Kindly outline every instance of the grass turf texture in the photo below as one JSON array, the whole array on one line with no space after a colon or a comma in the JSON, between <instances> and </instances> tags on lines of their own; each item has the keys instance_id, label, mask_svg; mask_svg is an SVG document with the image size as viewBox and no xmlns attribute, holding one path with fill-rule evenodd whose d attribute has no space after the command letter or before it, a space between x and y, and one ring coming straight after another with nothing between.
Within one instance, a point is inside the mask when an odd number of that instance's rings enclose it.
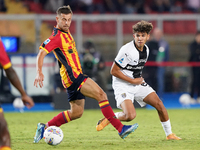
<instances>
[{"instance_id":1,"label":"grass turf texture","mask_svg":"<svg viewBox=\"0 0 200 150\"><path fill-rule=\"evenodd\" d=\"M195 150L199 149L200 145L200 119L199 115L200 113L200 109L177 109L179 110L169 109L168 112L170 118L172 126L172 131L178 136L183 139L180 141L169 141L165 140L165 134L163 130L156 111L157 110L137 109L136 108L137 116L133 121L129 122L122 122L125 124L133 124L137 122L139 125L138 129L124 140L123 140L118 136L118 132L110 124L103 130L98 132L95 127L98 120L104 116L101 113L100 109L95 110L86 110L81 118L73 121L67 124L60 126L64 134L64 138L60 145L55 146L51 146L45 143L43 139L37 144L33 144L33 139L35 132L37 122L47 122L61 111L43 112L11 113L4 113L5 117L8 123L9 130L11 135L12 145L12 150L65 150L103 150L127 150L131 149L138 150L160 150L158 149L167 150ZM114 113L121 110L114 109Z\"/></svg>"}]
</instances>

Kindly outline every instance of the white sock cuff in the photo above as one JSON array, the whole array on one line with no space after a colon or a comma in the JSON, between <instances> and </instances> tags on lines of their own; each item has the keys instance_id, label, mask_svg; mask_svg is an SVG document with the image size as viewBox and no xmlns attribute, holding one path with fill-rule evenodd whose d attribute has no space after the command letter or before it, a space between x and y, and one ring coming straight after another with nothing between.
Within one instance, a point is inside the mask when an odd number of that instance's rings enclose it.
<instances>
[{"instance_id":1,"label":"white sock cuff","mask_svg":"<svg viewBox=\"0 0 200 150\"><path fill-rule=\"evenodd\" d=\"M170 119L164 122L161 122L161 124L165 126L166 125L172 124L170 123Z\"/></svg>"},{"instance_id":2,"label":"white sock cuff","mask_svg":"<svg viewBox=\"0 0 200 150\"><path fill-rule=\"evenodd\" d=\"M166 136L167 136L172 133L170 120L163 122L161 122L161 123L165 132Z\"/></svg>"},{"instance_id":3,"label":"white sock cuff","mask_svg":"<svg viewBox=\"0 0 200 150\"><path fill-rule=\"evenodd\" d=\"M118 112L114 113L117 119L118 119L119 113L121 112Z\"/></svg>"}]
</instances>

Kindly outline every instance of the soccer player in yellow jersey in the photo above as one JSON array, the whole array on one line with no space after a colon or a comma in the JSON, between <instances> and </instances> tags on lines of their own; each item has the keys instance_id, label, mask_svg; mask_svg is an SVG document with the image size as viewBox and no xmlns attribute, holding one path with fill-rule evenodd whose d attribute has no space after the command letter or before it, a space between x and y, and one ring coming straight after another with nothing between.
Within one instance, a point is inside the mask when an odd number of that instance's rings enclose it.
<instances>
[{"instance_id":1,"label":"soccer player in yellow jersey","mask_svg":"<svg viewBox=\"0 0 200 150\"><path fill-rule=\"evenodd\" d=\"M43 133L45 129L49 126L60 126L73 120L80 118L83 114L85 101L85 96L90 97L97 100L103 114L118 131L119 136L123 139L127 136L132 132L137 129L138 125L137 123L133 125L124 125L116 118L114 113L108 102L106 93L90 78L86 75L83 74L81 66L80 61L74 40L70 33L69 29L72 19L73 14L71 10L70 6L65 6L58 8L56 19L57 25L54 27L52 35L44 42L42 44L39 51L36 64L37 74L34 82L34 86L38 87L38 83L42 89L43 85L44 76L42 72L43 59L48 53L53 52L59 63L60 69L60 73L63 86L67 89L68 96L68 100L71 106L70 110L63 111L56 116L45 124L43 123L38 123L34 139L34 143L38 143L43 137Z\"/></svg>"}]
</instances>

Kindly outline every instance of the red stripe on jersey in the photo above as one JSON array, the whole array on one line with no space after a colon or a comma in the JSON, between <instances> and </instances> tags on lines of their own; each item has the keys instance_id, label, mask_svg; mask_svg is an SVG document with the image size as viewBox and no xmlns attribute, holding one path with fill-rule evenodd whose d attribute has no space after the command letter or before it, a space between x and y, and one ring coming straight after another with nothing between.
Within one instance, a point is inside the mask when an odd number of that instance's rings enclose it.
<instances>
[{"instance_id":1,"label":"red stripe on jersey","mask_svg":"<svg viewBox=\"0 0 200 150\"><path fill-rule=\"evenodd\" d=\"M68 32L67 34L70 39L71 41L72 39L71 34Z\"/></svg>"},{"instance_id":2,"label":"red stripe on jersey","mask_svg":"<svg viewBox=\"0 0 200 150\"><path fill-rule=\"evenodd\" d=\"M73 54L71 55L74 62L76 68L79 68L78 65L77 61L76 56L77 55ZM73 71L75 78L77 78L79 74L77 74L77 73Z\"/></svg>"},{"instance_id":3,"label":"red stripe on jersey","mask_svg":"<svg viewBox=\"0 0 200 150\"><path fill-rule=\"evenodd\" d=\"M62 34L65 39L66 43L69 43L69 41L66 36L66 34Z\"/></svg>"},{"instance_id":4,"label":"red stripe on jersey","mask_svg":"<svg viewBox=\"0 0 200 150\"><path fill-rule=\"evenodd\" d=\"M61 79L62 85L63 83L64 88L68 88L67 87L65 83L64 80Z\"/></svg>"},{"instance_id":5,"label":"red stripe on jersey","mask_svg":"<svg viewBox=\"0 0 200 150\"><path fill-rule=\"evenodd\" d=\"M68 82L70 85L73 83L70 78L67 71L64 73L66 73Z\"/></svg>"},{"instance_id":6,"label":"red stripe on jersey","mask_svg":"<svg viewBox=\"0 0 200 150\"><path fill-rule=\"evenodd\" d=\"M64 56L65 56L66 60L69 65L70 67L71 65L69 59L67 56L68 55L64 52L66 51L62 51Z\"/></svg>"},{"instance_id":7,"label":"red stripe on jersey","mask_svg":"<svg viewBox=\"0 0 200 150\"><path fill-rule=\"evenodd\" d=\"M68 84L71 85L73 83L70 78L68 73L66 69L65 73L67 77ZM71 65L66 53L64 52L66 51L62 51L63 55L65 56L66 60L69 65L70 67ZM72 69L72 71L73 71L73 70ZM67 86L67 85L66 84L66 86Z\"/></svg>"},{"instance_id":8,"label":"red stripe on jersey","mask_svg":"<svg viewBox=\"0 0 200 150\"><path fill-rule=\"evenodd\" d=\"M78 70L78 65L76 57L76 56L74 53L72 54L71 55L73 62L72 63L74 63L76 68L77 69L74 69L72 68L72 72L75 78L77 78L79 74L78 72L78 74L74 71ZM69 59L70 55L67 55L64 50L63 53L67 61L68 64L70 64L68 65L72 67L73 65L71 63ZM68 49L71 49L73 47L69 46ZM69 77L69 76L68 75L68 77ZM70 81L71 81L71 80L70 79Z\"/></svg>"}]
</instances>

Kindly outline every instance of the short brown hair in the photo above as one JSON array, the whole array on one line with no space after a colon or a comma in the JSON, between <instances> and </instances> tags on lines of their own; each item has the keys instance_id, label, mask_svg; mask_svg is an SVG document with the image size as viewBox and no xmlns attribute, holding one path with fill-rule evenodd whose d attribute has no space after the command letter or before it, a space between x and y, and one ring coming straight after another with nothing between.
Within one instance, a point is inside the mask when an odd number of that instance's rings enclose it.
<instances>
[{"instance_id":1,"label":"short brown hair","mask_svg":"<svg viewBox=\"0 0 200 150\"><path fill-rule=\"evenodd\" d=\"M58 16L59 15L62 13L65 14L71 14L69 13L73 14L73 13L69 5L67 6L63 6L58 8L56 12Z\"/></svg>"},{"instance_id":2,"label":"short brown hair","mask_svg":"<svg viewBox=\"0 0 200 150\"><path fill-rule=\"evenodd\" d=\"M148 34L150 33L150 32L153 28L153 27L152 23L151 23L143 20L139 22L132 26L133 32L133 33L140 32L144 33L144 32Z\"/></svg>"}]
</instances>

